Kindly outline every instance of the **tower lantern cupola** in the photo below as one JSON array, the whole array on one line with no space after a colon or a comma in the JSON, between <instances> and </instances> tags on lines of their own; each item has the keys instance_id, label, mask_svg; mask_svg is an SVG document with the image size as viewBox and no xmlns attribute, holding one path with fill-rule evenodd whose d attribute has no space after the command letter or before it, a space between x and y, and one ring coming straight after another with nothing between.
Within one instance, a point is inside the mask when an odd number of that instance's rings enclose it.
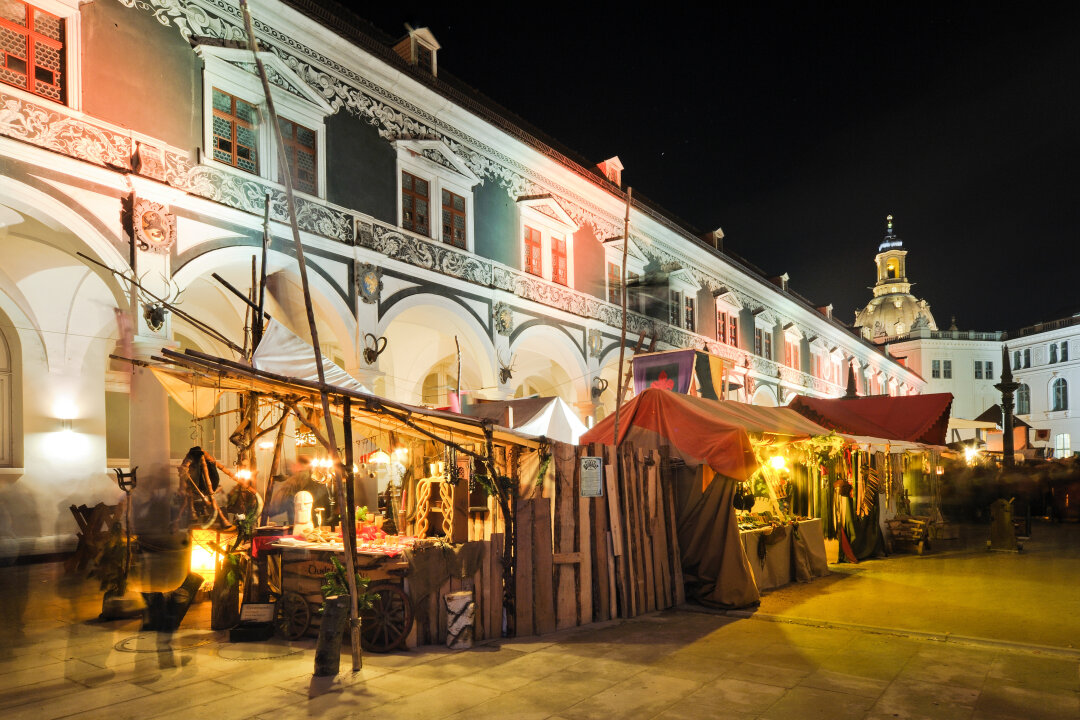
<instances>
[{"instance_id":1,"label":"tower lantern cupola","mask_svg":"<svg viewBox=\"0 0 1080 720\"><path fill-rule=\"evenodd\" d=\"M875 342L885 342L914 330L922 328L938 330L927 302L916 298L911 294L912 283L908 279L906 273L906 250L903 242L895 232L892 214L886 217L886 233L879 246L875 261L877 273L876 283L872 289L874 297L865 308L856 312L855 326L859 328L864 337Z\"/></svg>"}]
</instances>

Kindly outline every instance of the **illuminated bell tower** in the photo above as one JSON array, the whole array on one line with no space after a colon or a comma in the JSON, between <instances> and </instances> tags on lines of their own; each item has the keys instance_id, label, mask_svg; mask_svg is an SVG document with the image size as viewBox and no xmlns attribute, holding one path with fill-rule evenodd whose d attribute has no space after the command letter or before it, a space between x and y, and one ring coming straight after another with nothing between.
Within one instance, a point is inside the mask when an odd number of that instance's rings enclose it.
<instances>
[{"instance_id":1,"label":"illuminated bell tower","mask_svg":"<svg viewBox=\"0 0 1080 720\"><path fill-rule=\"evenodd\" d=\"M879 246L875 261L878 279L872 289L873 297L866 307L856 312L855 327L859 328L863 337L874 342L887 342L914 330L923 329L938 330L927 301L915 298L911 293L912 284L906 274L906 250L902 241L895 233L892 215L887 215L886 234Z\"/></svg>"},{"instance_id":2,"label":"illuminated bell tower","mask_svg":"<svg viewBox=\"0 0 1080 720\"><path fill-rule=\"evenodd\" d=\"M874 289L874 295L878 296L893 293L909 293L911 285L908 281L906 275L906 259L907 252L904 248L902 240L895 234L893 227L893 215L887 215L887 233L879 247L879 253L875 258L877 269L877 281Z\"/></svg>"}]
</instances>

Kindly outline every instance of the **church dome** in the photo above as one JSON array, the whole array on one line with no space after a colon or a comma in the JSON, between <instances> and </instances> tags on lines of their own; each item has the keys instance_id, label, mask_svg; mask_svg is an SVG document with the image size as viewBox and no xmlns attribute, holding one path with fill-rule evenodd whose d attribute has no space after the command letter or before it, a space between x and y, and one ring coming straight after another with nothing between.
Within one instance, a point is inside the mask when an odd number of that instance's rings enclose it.
<instances>
[{"instance_id":1,"label":"church dome","mask_svg":"<svg viewBox=\"0 0 1080 720\"><path fill-rule=\"evenodd\" d=\"M910 292L912 284L906 276L906 250L893 228L893 219L890 214L887 219L887 232L875 260L877 268L877 282L873 289L874 297L863 309L856 311L855 327L859 328L864 337L875 342L884 342L915 329L938 329L927 302L917 298Z\"/></svg>"}]
</instances>

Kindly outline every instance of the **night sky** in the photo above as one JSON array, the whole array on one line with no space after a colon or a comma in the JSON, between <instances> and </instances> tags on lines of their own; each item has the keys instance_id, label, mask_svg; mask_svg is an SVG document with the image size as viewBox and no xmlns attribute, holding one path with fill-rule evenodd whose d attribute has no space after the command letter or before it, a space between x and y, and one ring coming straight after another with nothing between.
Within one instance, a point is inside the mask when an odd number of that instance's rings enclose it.
<instances>
[{"instance_id":1,"label":"night sky","mask_svg":"<svg viewBox=\"0 0 1080 720\"><path fill-rule=\"evenodd\" d=\"M1080 311L1076 202L1080 186L1080 3L1055 7L1017 3L1012 10L992 11L972 3L875 2L802 4L789 7L729 2L705 10L656 3L648 14L632 3L502 4L495 7L443 2L353 6L384 32L400 37L405 22L430 28L442 45L439 65L594 163L617 154L625 165L624 183L702 231L722 226L728 247L770 274L790 273L792 288L817 304L833 303L838 319L851 323L854 310L869 300L874 277L873 259L889 212L909 252L908 275L944 330L954 314L960 329L1007 330Z\"/></svg>"}]
</instances>

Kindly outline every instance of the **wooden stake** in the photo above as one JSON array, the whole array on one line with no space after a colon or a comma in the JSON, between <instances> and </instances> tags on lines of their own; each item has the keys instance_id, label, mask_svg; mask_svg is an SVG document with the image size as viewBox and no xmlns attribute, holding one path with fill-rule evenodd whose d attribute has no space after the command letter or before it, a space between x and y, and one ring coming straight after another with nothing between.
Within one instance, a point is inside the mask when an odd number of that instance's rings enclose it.
<instances>
[{"instance_id":1,"label":"wooden stake","mask_svg":"<svg viewBox=\"0 0 1080 720\"><path fill-rule=\"evenodd\" d=\"M628 188L624 222L623 248L621 270L621 321L620 344L617 379L621 389L622 382L625 352L627 324L627 265L629 238L629 224L632 192L632 188ZM623 398L623 394L620 389L617 396L613 427L615 447L619 446L619 431L620 411Z\"/></svg>"},{"instance_id":2,"label":"wooden stake","mask_svg":"<svg viewBox=\"0 0 1080 720\"><path fill-rule=\"evenodd\" d=\"M326 426L328 445L327 450L334 463L339 502L344 498L341 485L343 469L339 457L334 428L330 410L322 356L311 297L303 246L296 218L294 189L285 146L267 73L259 53L252 17L247 0L240 0L249 42L263 90L269 116L269 124L276 143L281 171L281 178L284 184L289 218L297 260L318 376L324 421ZM352 651L354 672L361 669L359 634L356 629L359 620L357 592L355 578L355 556L354 547L349 533L342 533L343 539L347 581L350 594L350 612L353 644ZM355 523L353 508L345 506L342 522Z\"/></svg>"}]
</instances>

